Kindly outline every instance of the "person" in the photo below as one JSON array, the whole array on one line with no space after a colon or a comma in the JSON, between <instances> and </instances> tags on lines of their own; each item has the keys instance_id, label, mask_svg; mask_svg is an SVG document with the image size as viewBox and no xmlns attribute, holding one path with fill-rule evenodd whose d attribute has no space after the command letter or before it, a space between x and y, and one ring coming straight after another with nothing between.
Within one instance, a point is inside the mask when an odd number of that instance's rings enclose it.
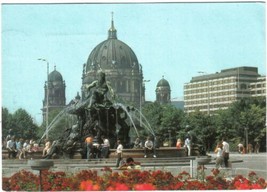
<instances>
[{"instance_id":1,"label":"person","mask_svg":"<svg viewBox=\"0 0 267 192\"><path fill-rule=\"evenodd\" d=\"M145 155L144 156L146 159L148 152L152 152L153 153L153 157L156 158L155 149L153 142L150 138L151 137L147 137L147 139L144 146L144 151Z\"/></svg>"},{"instance_id":2,"label":"person","mask_svg":"<svg viewBox=\"0 0 267 192\"><path fill-rule=\"evenodd\" d=\"M134 143L134 147L133 148L137 149L142 148L142 143L139 137L137 137Z\"/></svg>"},{"instance_id":3,"label":"person","mask_svg":"<svg viewBox=\"0 0 267 192\"><path fill-rule=\"evenodd\" d=\"M86 136L85 142L86 146L86 155L87 161L90 160L90 155L92 151L93 143L93 138L90 134L87 138Z\"/></svg>"},{"instance_id":4,"label":"person","mask_svg":"<svg viewBox=\"0 0 267 192\"><path fill-rule=\"evenodd\" d=\"M108 158L110 146L110 143L108 138L104 136L102 136L103 142L104 143L100 146L102 146L101 155L103 158Z\"/></svg>"},{"instance_id":5,"label":"person","mask_svg":"<svg viewBox=\"0 0 267 192\"><path fill-rule=\"evenodd\" d=\"M253 146L250 142L248 145L248 153L250 153L250 155L253 151Z\"/></svg>"},{"instance_id":6,"label":"person","mask_svg":"<svg viewBox=\"0 0 267 192\"><path fill-rule=\"evenodd\" d=\"M10 140L7 141L7 145L6 147L8 151L8 156L9 160L11 158L16 158L17 152L16 147L15 138L13 135Z\"/></svg>"},{"instance_id":7,"label":"person","mask_svg":"<svg viewBox=\"0 0 267 192\"><path fill-rule=\"evenodd\" d=\"M45 147L44 147L42 156L45 157L49 152L51 148L51 143L49 139L45 139ZM33 140L31 141L30 142L30 143L33 149L34 144L34 140Z\"/></svg>"},{"instance_id":8,"label":"person","mask_svg":"<svg viewBox=\"0 0 267 192\"><path fill-rule=\"evenodd\" d=\"M128 157L126 160L126 162L122 164L119 168L120 170L133 169L140 169L141 167L140 165L142 164L139 162L134 161L134 160L132 157Z\"/></svg>"},{"instance_id":9,"label":"person","mask_svg":"<svg viewBox=\"0 0 267 192\"><path fill-rule=\"evenodd\" d=\"M229 156L229 145L225 140L223 137L222 141L223 149L222 147L223 151L223 155L222 153L223 156L224 164L226 168L229 167L229 162L228 164Z\"/></svg>"},{"instance_id":10,"label":"person","mask_svg":"<svg viewBox=\"0 0 267 192\"><path fill-rule=\"evenodd\" d=\"M176 147L177 149L181 149L182 145L182 142L180 138L178 138L176 143Z\"/></svg>"},{"instance_id":11,"label":"person","mask_svg":"<svg viewBox=\"0 0 267 192\"><path fill-rule=\"evenodd\" d=\"M238 145L238 149L239 153L241 153L242 155L244 147L242 143L239 143Z\"/></svg>"},{"instance_id":12,"label":"person","mask_svg":"<svg viewBox=\"0 0 267 192\"><path fill-rule=\"evenodd\" d=\"M216 160L215 165L217 169L221 167L222 167L223 161L223 151L222 147L223 147L221 142L219 142L216 147L214 152L216 153Z\"/></svg>"},{"instance_id":13,"label":"person","mask_svg":"<svg viewBox=\"0 0 267 192\"><path fill-rule=\"evenodd\" d=\"M186 148L187 152L187 156L190 156L191 154L191 141L189 137L187 137L185 141L185 143L184 147Z\"/></svg>"},{"instance_id":14,"label":"person","mask_svg":"<svg viewBox=\"0 0 267 192\"><path fill-rule=\"evenodd\" d=\"M25 154L25 157L27 157L27 154L32 152L31 149L31 144L30 146L29 141L27 138L23 144L23 150Z\"/></svg>"},{"instance_id":15,"label":"person","mask_svg":"<svg viewBox=\"0 0 267 192\"><path fill-rule=\"evenodd\" d=\"M120 140L118 140L117 143L117 148L115 153L117 154L116 167L119 167L120 165L120 161L121 163L122 157L123 145L122 145Z\"/></svg>"},{"instance_id":16,"label":"person","mask_svg":"<svg viewBox=\"0 0 267 192\"><path fill-rule=\"evenodd\" d=\"M259 142L256 142L254 150L254 151L257 155L259 153L259 149L260 147Z\"/></svg>"},{"instance_id":17,"label":"person","mask_svg":"<svg viewBox=\"0 0 267 192\"><path fill-rule=\"evenodd\" d=\"M13 135L13 133L12 129L9 129L8 134L6 137L6 142L10 140Z\"/></svg>"},{"instance_id":18,"label":"person","mask_svg":"<svg viewBox=\"0 0 267 192\"><path fill-rule=\"evenodd\" d=\"M22 155L24 159L26 158L25 153L25 151L23 149L23 140L21 137L17 143L16 142L16 146L19 156L20 161L22 159Z\"/></svg>"}]
</instances>

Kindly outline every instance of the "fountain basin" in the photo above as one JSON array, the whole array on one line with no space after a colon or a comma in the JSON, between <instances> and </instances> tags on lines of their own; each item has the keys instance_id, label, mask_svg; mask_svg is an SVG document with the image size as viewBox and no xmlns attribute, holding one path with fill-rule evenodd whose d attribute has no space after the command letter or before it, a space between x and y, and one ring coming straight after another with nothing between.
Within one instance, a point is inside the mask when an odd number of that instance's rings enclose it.
<instances>
[{"instance_id":1,"label":"fountain basin","mask_svg":"<svg viewBox=\"0 0 267 192\"><path fill-rule=\"evenodd\" d=\"M54 164L54 162L50 160L29 160L28 163L29 167L30 165L32 169L35 170L46 170L53 166Z\"/></svg>"}]
</instances>

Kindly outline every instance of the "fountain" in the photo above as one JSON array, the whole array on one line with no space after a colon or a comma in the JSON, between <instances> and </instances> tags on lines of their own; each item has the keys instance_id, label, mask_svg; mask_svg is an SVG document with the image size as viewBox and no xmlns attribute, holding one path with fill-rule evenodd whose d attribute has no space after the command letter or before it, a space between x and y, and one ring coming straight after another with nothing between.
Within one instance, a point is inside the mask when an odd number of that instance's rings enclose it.
<instances>
[{"instance_id":1,"label":"fountain","mask_svg":"<svg viewBox=\"0 0 267 192\"><path fill-rule=\"evenodd\" d=\"M53 142L50 152L44 157L47 159L55 158L56 156L60 158L73 158L75 154L79 153L85 159L86 149L84 142L86 137L90 135L93 135L95 141L99 143L101 141L101 137L104 136L108 138L112 149L114 147L118 138L123 144L124 148L130 148L131 144L131 139L129 135L131 127L139 138L138 129L141 129L134 124L141 117L135 114L142 115L138 110L133 107L125 106L120 103L113 103L107 96L108 91L113 95L113 90L106 82L105 77L105 73L99 71L99 79L91 83L88 87L88 97L83 101L74 102L59 113L55 119L49 124L47 131L51 130L56 123L66 114L76 115L77 119L77 123L65 129L61 136ZM148 123L144 123L143 123L144 128L148 130L150 134L155 136L154 132ZM148 121L142 116L145 122ZM93 92L91 88L95 88ZM44 137L44 134L41 139Z\"/></svg>"}]
</instances>

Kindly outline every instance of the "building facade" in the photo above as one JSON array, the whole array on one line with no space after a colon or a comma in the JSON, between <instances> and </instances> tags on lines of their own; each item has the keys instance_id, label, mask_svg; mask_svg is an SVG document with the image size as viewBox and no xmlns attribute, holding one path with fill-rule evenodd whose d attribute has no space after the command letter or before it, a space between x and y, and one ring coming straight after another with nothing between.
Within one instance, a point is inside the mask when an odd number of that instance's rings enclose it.
<instances>
[{"instance_id":1,"label":"building facade","mask_svg":"<svg viewBox=\"0 0 267 192\"><path fill-rule=\"evenodd\" d=\"M227 109L229 105L233 102L245 97L261 96L265 96L266 92L266 88L265 77L259 76L257 67L248 67L244 66L240 67L222 70L218 73L212 74L204 74L199 76L193 77L189 83L184 83L184 110L189 113L198 110L210 114L220 109Z\"/></svg>"}]
</instances>

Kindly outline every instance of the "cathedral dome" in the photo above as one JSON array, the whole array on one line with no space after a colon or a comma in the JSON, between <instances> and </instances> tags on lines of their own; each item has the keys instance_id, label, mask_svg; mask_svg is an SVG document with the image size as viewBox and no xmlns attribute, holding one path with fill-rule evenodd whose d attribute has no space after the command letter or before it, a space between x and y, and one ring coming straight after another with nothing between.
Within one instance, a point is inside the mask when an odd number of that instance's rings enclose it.
<instances>
[{"instance_id":1,"label":"cathedral dome","mask_svg":"<svg viewBox=\"0 0 267 192\"><path fill-rule=\"evenodd\" d=\"M163 76L162 79L157 83L157 87L166 87L170 88L169 82L165 79L164 78Z\"/></svg>"},{"instance_id":2,"label":"cathedral dome","mask_svg":"<svg viewBox=\"0 0 267 192\"><path fill-rule=\"evenodd\" d=\"M86 69L85 73L91 70L104 70L104 71L108 69L137 69L138 71L139 67L138 60L134 52L128 45L121 41L117 39L117 30L115 29L113 19L112 20L111 27L108 32L108 39L102 42L95 47L90 54L87 61L86 65Z\"/></svg>"},{"instance_id":3,"label":"cathedral dome","mask_svg":"<svg viewBox=\"0 0 267 192\"><path fill-rule=\"evenodd\" d=\"M138 61L137 57L132 49L125 43L117 39L117 31L114 26L113 15L112 12L111 26L108 31L108 38L97 45L91 52L85 64L83 65L81 95L82 100L85 100L88 96L88 86L94 81L98 79L98 72L103 71L106 75L106 79L108 83L112 88L115 95L115 99L119 102L126 103L129 105L138 106L145 101L144 86L142 85L143 79L142 65ZM106 96L111 99L110 95Z\"/></svg>"},{"instance_id":4,"label":"cathedral dome","mask_svg":"<svg viewBox=\"0 0 267 192\"><path fill-rule=\"evenodd\" d=\"M49 81L54 81L52 82L59 81L63 81L62 75L57 71L56 72L56 67L55 67L53 72L50 73L48 77Z\"/></svg>"}]
</instances>

